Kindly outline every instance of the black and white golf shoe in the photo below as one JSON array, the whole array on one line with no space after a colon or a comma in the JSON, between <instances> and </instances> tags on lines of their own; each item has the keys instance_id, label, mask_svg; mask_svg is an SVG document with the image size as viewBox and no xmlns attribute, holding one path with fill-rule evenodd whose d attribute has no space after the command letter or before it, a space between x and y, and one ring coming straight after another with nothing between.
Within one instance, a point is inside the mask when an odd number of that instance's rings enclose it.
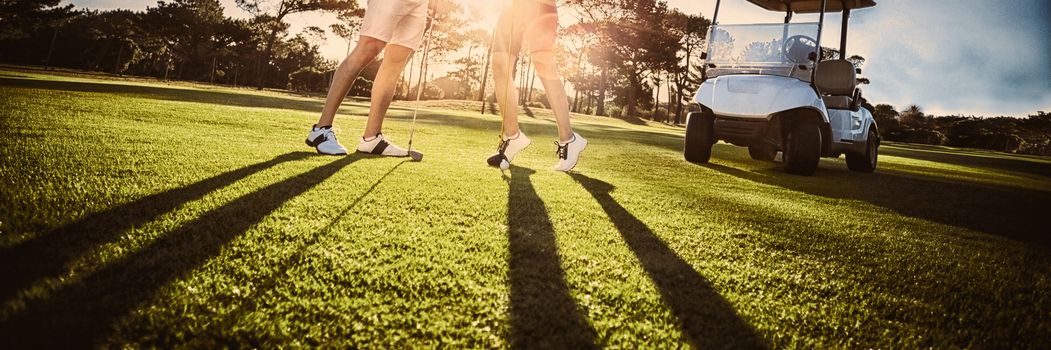
<instances>
[{"instance_id":1,"label":"black and white golf shoe","mask_svg":"<svg viewBox=\"0 0 1051 350\"><path fill-rule=\"evenodd\" d=\"M487 164L493 167L496 167L505 170L509 169L511 163L516 155L527 147L532 141L522 132L520 130L517 134L509 137L502 137L498 147L497 153L487 159Z\"/></svg>"},{"instance_id":2,"label":"black and white golf shoe","mask_svg":"<svg viewBox=\"0 0 1051 350\"><path fill-rule=\"evenodd\" d=\"M574 132L573 137L569 142L563 143L556 141L555 143L557 147L556 154L559 158L558 162L554 167L555 170L560 171L567 172L573 169L577 163L581 152L586 148L588 141L578 134Z\"/></svg>"},{"instance_id":3,"label":"black and white golf shoe","mask_svg":"<svg viewBox=\"0 0 1051 350\"><path fill-rule=\"evenodd\" d=\"M315 147L319 154L334 155L347 155L347 150L337 140L331 125L319 127L315 124L306 139L306 143L308 146Z\"/></svg>"},{"instance_id":4,"label":"black and white golf shoe","mask_svg":"<svg viewBox=\"0 0 1051 350\"><path fill-rule=\"evenodd\" d=\"M384 136L380 133L370 139L363 138L357 147L357 152L378 155L396 157L405 157L409 155L407 150L393 144L387 141Z\"/></svg>"}]
</instances>

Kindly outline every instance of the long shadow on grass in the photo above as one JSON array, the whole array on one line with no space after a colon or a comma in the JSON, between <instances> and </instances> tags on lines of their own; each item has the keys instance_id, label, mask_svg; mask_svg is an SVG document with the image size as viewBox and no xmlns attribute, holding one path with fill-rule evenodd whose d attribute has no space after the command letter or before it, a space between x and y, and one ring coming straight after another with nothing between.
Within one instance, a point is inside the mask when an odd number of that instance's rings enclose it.
<instances>
[{"instance_id":1,"label":"long shadow on grass","mask_svg":"<svg viewBox=\"0 0 1051 350\"><path fill-rule=\"evenodd\" d=\"M750 325L739 317L731 305L713 289L712 285L663 241L646 225L617 202L610 194L614 186L602 181L572 172L571 177L592 194L614 224L627 244L636 255L644 269L657 288L665 302L680 322L680 326L695 348L732 348L757 349L766 347Z\"/></svg>"},{"instance_id":2,"label":"long shadow on grass","mask_svg":"<svg viewBox=\"0 0 1051 350\"><path fill-rule=\"evenodd\" d=\"M121 234L134 227L140 227L175 209L182 204L201 198L205 195L256 173L286 162L303 159L314 154L305 152L293 152L276 157L270 160L227 172L187 186L144 197L120 206L87 216L72 223L32 238L19 244L0 249L0 300L7 300L40 279L57 276L67 271L68 264L94 248L117 240Z\"/></svg>"},{"instance_id":3,"label":"long shadow on grass","mask_svg":"<svg viewBox=\"0 0 1051 350\"><path fill-rule=\"evenodd\" d=\"M86 348L95 345L106 337L119 319L150 298L161 288L191 271L218 254L225 245L257 223L287 201L307 191L349 164L358 158L345 157L238 198L160 237L141 248L59 289L45 299L29 301L25 308L0 322L0 339L11 348Z\"/></svg>"},{"instance_id":4,"label":"long shadow on grass","mask_svg":"<svg viewBox=\"0 0 1051 350\"><path fill-rule=\"evenodd\" d=\"M266 294L274 290L286 280L285 276L274 275L257 279L252 289L254 293L240 300L240 304L233 310L227 313L225 318L209 323L210 328L208 336L214 336L233 348L239 345L249 345L255 348L267 348L274 347L275 341L260 338L262 335L243 328L238 329L237 324L245 316L256 310L272 306L267 304ZM375 190L383 181L406 161L402 161L397 164L373 183L366 191L361 194L335 216L336 217L320 230L306 239L294 253L276 265L268 265L267 270L283 273L303 264L309 248L317 244L319 240L329 234L334 226L338 223L365 198ZM154 344L162 348L170 347L170 344ZM311 344L308 346L317 346L320 344Z\"/></svg>"},{"instance_id":5,"label":"long shadow on grass","mask_svg":"<svg viewBox=\"0 0 1051 350\"><path fill-rule=\"evenodd\" d=\"M740 178L824 197L860 200L907 216L1027 242L1049 244L1047 203L1051 203L1051 193L1042 191L1026 191L1017 189L925 178L917 176L906 176L889 171L878 170L872 174L864 174L835 169L821 169L815 177L803 177L786 174L776 167L747 171L716 164L705 164L707 168ZM864 212L843 212L842 217L846 220L853 216L868 214Z\"/></svg>"},{"instance_id":6,"label":"long shadow on grass","mask_svg":"<svg viewBox=\"0 0 1051 350\"><path fill-rule=\"evenodd\" d=\"M570 293L560 262L554 229L542 200L536 192L530 179L533 170L519 167L512 167L509 191L508 210L509 241L510 245L509 277L511 289L512 346L516 348L539 349L586 349L595 347L596 333L578 308Z\"/></svg>"}]
</instances>

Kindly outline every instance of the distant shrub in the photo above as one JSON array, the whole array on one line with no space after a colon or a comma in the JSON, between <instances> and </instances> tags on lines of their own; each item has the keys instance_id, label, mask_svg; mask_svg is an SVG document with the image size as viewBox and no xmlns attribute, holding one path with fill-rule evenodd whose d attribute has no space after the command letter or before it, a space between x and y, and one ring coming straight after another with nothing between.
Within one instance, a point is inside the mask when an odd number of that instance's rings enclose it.
<instances>
[{"instance_id":1,"label":"distant shrub","mask_svg":"<svg viewBox=\"0 0 1051 350\"><path fill-rule=\"evenodd\" d=\"M945 145L949 139L945 135L938 131L927 129L903 129L901 130L894 130L888 134L888 139L894 141L934 145Z\"/></svg>"},{"instance_id":2,"label":"distant shrub","mask_svg":"<svg viewBox=\"0 0 1051 350\"><path fill-rule=\"evenodd\" d=\"M660 107L654 112L654 116L653 117L655 121L664 122L668 122L669 120L669 112L666 108L662 107Z\"/></svg>"},{"instance_id":3,"label":"distant shrub","mask_svg":"<svg viewBox=\"0 0 1051 350\"><path fill-rule=\"evenodd\" d=\"M619 118L618 119L622 117L622 110L621 108L616 106L612 106L607 108L606 111L609 117L615 118Z\"/></svg>"},{"instance_id":4,"label":"distant shrub","mask_svg":"<svg viewBox=\"0 0 1051 350\"><path fill-rule=\"evenodd\" d=\"M428 100L432 100L441 99L445 98L445 91L438 86L432 83L428 83L424 85L425 87L422 98Z\"/></svg>"},{"instance_id":5,"label":"distant shrub","mask_svg":"<svg viewBox=\"0 0 1051 350\"><path fill-rule=\"evenodd\" d=\"M290 74L288 86L290 90L301 92L317 92L324 91L326 87L324 86L325 80L325 73L313 68L302 68Z\"/></svg>"}]
</instances>

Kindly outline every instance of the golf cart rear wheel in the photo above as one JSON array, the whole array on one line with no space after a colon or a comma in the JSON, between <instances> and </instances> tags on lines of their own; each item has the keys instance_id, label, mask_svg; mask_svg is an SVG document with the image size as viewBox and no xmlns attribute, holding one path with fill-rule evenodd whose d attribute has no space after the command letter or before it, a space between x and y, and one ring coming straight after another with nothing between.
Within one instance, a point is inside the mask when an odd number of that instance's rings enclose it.
<instances>
[{"instance_id":1,"label":"golf cart rear wheel","mask_svg":"<svg viewBox=\"0 0 1051 350\"><path fill-rule=\"evenodd\" d=\"M877 166L878 150L879 145L878 136L875 131L870 130L866 144L866 152L863 154L846 154L846 162L849 170L857 172L873 173Z\"/></svg>"},{"instance_id":2,"label":"golf cart rear wheel","mask_svg":"<svg viewBox=\"0 0 1051 350\"><path fill-rule=\"evenodd\" d=\"M785 171L791 174L809 176L815 173L820 159L822 142L820 129L816 123L804 120L793 123L785 140L784 161L784 167Z\"/></svg>"},{"instance_id":3,"label":"golf cart rear wheel","mask_svg":"<svg viewBox=\"0 0 1051 350\"><path fill-rule=\"evenodd\" d=\"M684 145L684 158L691 163L700 164L708 163L711 156L713 144L715 143L714 134L714 119L712 116L695 112L690 115L687 121L686 131Z\"/></svg>"},{"instance_id":4,"label":"golf cart rear wheel","mask_svg":"<svg viewBox=\"0 0 1051 350\"><path fill-rule=\"evenodd\" d=\"M773 147L764 145L765 146L752 146L748 147L749 153L752 159L756 160L765 161L773 161L775 158L777 153L777 149Z\"/></svg>"}]
</instances>

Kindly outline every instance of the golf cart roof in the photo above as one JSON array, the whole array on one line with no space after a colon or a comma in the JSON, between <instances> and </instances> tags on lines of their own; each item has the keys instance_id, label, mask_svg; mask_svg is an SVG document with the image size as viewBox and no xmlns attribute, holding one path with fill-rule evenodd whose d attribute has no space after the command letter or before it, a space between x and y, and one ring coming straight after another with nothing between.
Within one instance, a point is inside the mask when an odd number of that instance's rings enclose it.
<instances>
[{"instance_id":1,"label":"golf cart roof","mask_svg":"<svg viewBox=\"0 0 1051 350\"><path fill-rule=\"evenodd\" d=\"M768 10L780 12L786 12L788 9L788 2L791 2L792 12L797 13L818 13L821 9L822 0L748 0L749 2ZM875 0L848 0L844 1L838 0L827 0L826 8L826 12L841 12L845 9L856 9L876 6Z\"/></svg>"}]
</instances>

